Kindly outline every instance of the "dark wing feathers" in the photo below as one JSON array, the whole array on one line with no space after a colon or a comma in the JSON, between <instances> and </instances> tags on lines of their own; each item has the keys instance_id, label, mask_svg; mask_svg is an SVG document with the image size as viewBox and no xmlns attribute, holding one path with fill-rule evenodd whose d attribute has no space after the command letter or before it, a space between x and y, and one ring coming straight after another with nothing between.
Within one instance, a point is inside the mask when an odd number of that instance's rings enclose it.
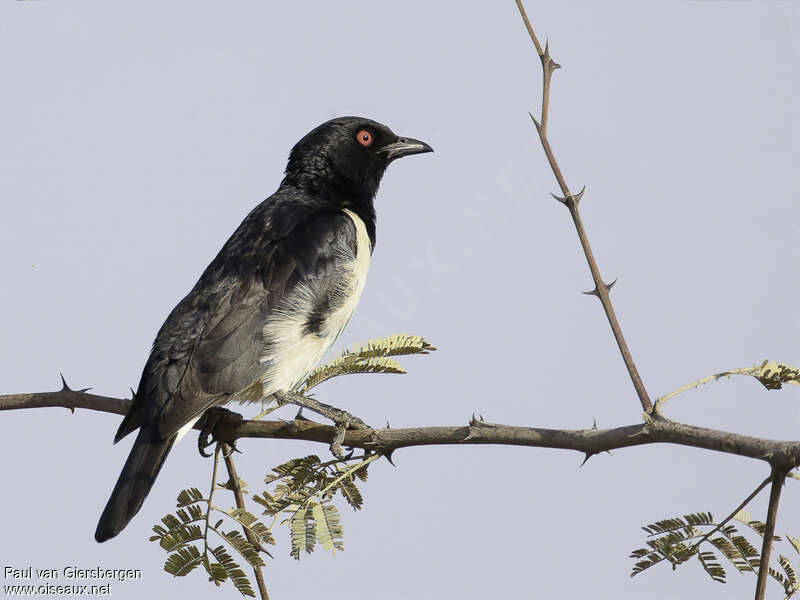
<instances>
[{"instance_id":1,"label":"dark wing feathers","mask_svg":"<svg viewBox=\"0 0 800 600\"><path fill-rule=\"evenodd\" d=\"M185 424L209 408L254 382L263 370L259 360L264 350L262 328L271 310L301 281L330 279L330 285L337 286L336 271L344 249L351 256L355 255L355 227L348 216L337 210L322 210L281 194L281 190L274 196L254 209L231 237L191 291L174 309L158 333L130 411L119 428L115 442L144 423L155 424L162 439L170 437Z\"/></svg>"}]
</instances>

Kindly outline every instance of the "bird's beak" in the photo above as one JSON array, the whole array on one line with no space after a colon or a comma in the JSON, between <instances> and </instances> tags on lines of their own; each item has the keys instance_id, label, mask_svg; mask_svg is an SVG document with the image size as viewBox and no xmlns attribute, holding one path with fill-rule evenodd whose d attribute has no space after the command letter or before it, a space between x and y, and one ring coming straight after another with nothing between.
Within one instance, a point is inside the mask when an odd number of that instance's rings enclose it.
<instances>
[{"instance_id":1,"label":"bird's beak","mask_svg":"<svg viewBox=\"0 0 800 600\"><path fill-rule=\"evenodd\" d=\"M433 149L426 143L416 139L400 137L396 141L381 148L378 152L380 154L385 154L388 162L400 157L422 153L433 152Z\"/></svg>"}]
</instances>

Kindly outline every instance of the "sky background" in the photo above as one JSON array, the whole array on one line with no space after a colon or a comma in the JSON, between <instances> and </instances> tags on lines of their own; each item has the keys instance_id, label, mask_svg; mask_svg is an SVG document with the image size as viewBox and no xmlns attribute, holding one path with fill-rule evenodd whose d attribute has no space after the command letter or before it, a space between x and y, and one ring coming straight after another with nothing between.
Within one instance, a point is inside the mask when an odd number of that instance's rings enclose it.
<instances>
[{"instance_id":1,"label":"sky background","mask_svg":"<svg viewBox=\"0 0 800 600\"><path fill-rule=\"evenodd\" d=\"M557 189L527 112L540 109L540 64L513 2L182 2L0 2L0 332L0 394L56 390L62 371L71 385L122 398L137 384L156 330L250 209L277 189L290 147L314 126L336 115L364 115L431 144L437 153L400 160L388 170L377 198L378 241L361 305L335 349L394 332L423 335L440 349L431 356L406 358L407 376L352 376L318 387L318 396L378 426L464 425L474 412L495 423L558 428L611 427L640 422L641 410L598 301L578 293L593 286L568 212L548 195ZM796 5L752 2L528 3L529 17L558 62L551 97L550 140L572 190L587 186L581 209L602 274L617 283L612 300L646 386L654 398L703 376L772 359L800 365L798 286L800 211L797 207L800 10ZM586 598L645 599L750 597L756 578L729 571L727 586L711 582L694 561L674 573L664 566L630 579L630 551L643 545L642 525L687 512L710 511L723 518L769 474L763 462L678 446L654 445L593 457L583 468L576 452L510 447L423 447L397 451L394 468L384 461L372 465L362 512L342 506L345 552L290 559L288 530L277 529L278 546L264 573L272 598ZM161 569L167 554L146 539L184 486L208 487L212 462L197 455L194 433L174 449L143 509L121 536L100 546L92 540L96 523L134 438L111 445L120 417L95 412L43 409L0 413L2 539L0 566L140 568L142 580L112 584L113 598L236 598L231 584L216 590L199 571L176 581ZM754 380L740 378L708 385L669 401L667 415L680 421L771 438L798 439L800 388L768 393ZM324 445L287 441L244 440L237 468L255 492L268 469L293 456L328 452ZM788 481L777 531L800 536L798 481ZM762 520L768 493L764 491L750 509ZM771 582L767 597L784 597Z\"/></svg>"}]
</instances>

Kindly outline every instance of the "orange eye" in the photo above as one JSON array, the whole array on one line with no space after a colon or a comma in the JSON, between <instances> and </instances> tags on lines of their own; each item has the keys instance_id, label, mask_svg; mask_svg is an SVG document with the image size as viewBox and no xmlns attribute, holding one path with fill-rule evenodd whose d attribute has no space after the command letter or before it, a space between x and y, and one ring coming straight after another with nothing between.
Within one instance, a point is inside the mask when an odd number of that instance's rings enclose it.
<instances>
[{"instance_id":1,"label":"orange eye","mask_svg":"<svg viewBox=\"0 0 800 600\"><path fill-rule=\"evenodd\" d=\"M359 131L356 136L357 140L362 146L369 147L373 142L373 134L368 130L364 129Z\"/></svg>"}]
</instances>

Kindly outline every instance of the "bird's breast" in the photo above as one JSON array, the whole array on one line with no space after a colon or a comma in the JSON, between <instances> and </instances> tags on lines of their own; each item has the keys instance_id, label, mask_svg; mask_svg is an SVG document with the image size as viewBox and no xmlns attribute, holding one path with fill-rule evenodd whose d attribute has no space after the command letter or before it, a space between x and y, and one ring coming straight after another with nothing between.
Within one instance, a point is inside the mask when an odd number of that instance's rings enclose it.
<instances>
[{"instance_id":1,"label":"bird's breast","mask_svg":"<svg viewBox=\"0 0 800 600\"><path fill-rule=\"evenodd\" d=\"M342 253L334 268L327 276L299 283L289 294L280 307L264 326L263 333L265 348L260 362L266 367L262 377L264 398L280 390L286 391L295 389L315 367L349 322L357 306L365 285L371 257L371 242L364 223L360 217L346 208L345 213L355 225L355 248Z\"/></svg>"},{"instance_id":2,"label":"bird's breast","mask_svg":"<svg viewBox=\"0 0 800 600\"><path fill-rule=\"evenodd\" d=\"M336 339L349 322L358 304L365 285L371 257L371 242L364 223L360 217L348 209L343 210L353 222L356 232L356 246L355 257L349 261L348 268L350 272L349 283L344 285L345 289L342 294L341 305L330 313L325 323L326 337L332 336L331 343Z\"/></svg>"}]
</instances>

